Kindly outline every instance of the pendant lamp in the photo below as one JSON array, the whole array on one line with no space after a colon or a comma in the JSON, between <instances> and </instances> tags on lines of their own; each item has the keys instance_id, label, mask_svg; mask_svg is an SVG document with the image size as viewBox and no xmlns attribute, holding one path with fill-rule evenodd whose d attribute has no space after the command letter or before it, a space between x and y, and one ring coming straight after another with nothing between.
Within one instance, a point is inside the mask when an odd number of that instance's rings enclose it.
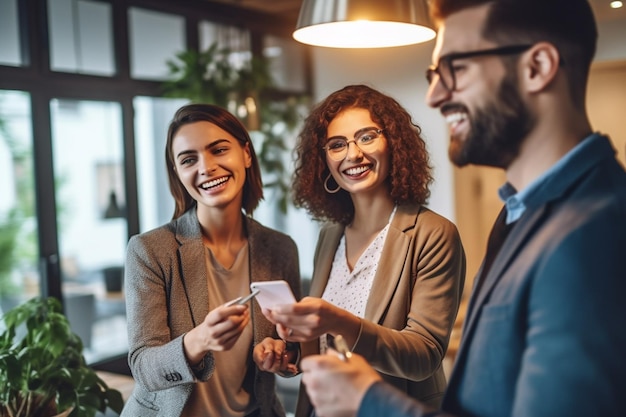
<instances>
[{"instance_id":1,"label":"pendant lamp","mask_svg":"<svg viewBox=\"0 0 626 417\"><path fill-rule=\"evenodd\" d=\"M436 35L429 20L427 7L424 0L303 0L296 29L293 34L294 39L302 43L317 46L340 48L376 48L400 46L421 43L433 39Z\"/></svg>"}]
</instances>

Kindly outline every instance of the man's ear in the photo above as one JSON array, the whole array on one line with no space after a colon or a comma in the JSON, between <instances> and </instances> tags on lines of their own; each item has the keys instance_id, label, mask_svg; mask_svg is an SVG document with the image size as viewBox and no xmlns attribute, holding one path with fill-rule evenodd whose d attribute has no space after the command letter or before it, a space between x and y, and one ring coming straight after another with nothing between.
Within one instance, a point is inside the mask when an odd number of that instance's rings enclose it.
<instances>
[{"instance_id":1,"label":"man's ear","mask_svg":"<svg viewBox=\"0 0 626 417\"><path fill-rule=\"evenodd\" d=\"M552 44L548 42L537 42L531 49L524 53L523 64L523 81L528 92L538 92L548 87L553 81L560 67L560 54L557 48Z\"/></svg>"}]
</instances>

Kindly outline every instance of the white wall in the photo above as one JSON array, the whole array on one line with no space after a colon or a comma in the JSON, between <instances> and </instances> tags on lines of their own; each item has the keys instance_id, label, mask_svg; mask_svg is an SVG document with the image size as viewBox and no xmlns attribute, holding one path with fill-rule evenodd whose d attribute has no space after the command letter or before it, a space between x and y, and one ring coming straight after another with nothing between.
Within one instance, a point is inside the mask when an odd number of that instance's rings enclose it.
<instances>
[{"instance_id":1,"label":"white wall","mask_svg":"<svg viewBox=\"0 0 626 417\"><path fill-rule=\"evenodd\" d=\"M365 83L386 93L397 99L413 116L418 125L422 127L433 162L435 180L429 205L431 209L454 221L454 193L452 168L447 156L448 137L446 126L438 112L425 105L425 97L427 86L425 79L425 70L431 62L431 53L435 41L430 41L425 44L384 49L349 50L313 47L313 67L314 101L319 101L332 92L348 84ZM615 20L599 24L599 40L596 61L619 60L626 60L626 21Z\"/></svg>"},{"instance_id":2,"label":"white wall","mask_svg":"<svg viewBox=\"0 0 626 417\"><path fill-rule=\"evenodd\" d=\"M610 21L604 22L599 26L599 40L595 62L616 61L626 60L626 20L614 20Z\"/></svg>"}]
</instances>

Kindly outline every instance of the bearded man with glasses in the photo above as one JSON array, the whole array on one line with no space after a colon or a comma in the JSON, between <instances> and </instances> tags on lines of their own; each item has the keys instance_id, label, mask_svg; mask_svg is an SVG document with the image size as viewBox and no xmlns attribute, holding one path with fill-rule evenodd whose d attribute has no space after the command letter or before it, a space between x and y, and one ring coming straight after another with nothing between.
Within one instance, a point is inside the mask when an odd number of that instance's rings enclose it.
<instances>
[{"instance_id":1,"label":"bearded man with glasses","mask_svg":"<svg viewBox=\"0 0 626 417\"><path fill-rule=\"evenodd\" d=\"M485 259L475 279L459 352L442 404L438 411L409 398L382 381L359 354L345 362L332 355L309 357L302 360L303 382L319 416L461 416L484 417L623 416L626 409L626 332L622 330L626 307L622 299L626 291L626 175L608 136L593 131L586 112L585 96L589 71L596 47L597 28L588 0L431 0L431 12L439 28L431 66L426 73L429 84L427 104L440 110L449 127L449 157L458 166L473 164L502 168L508 181L498 190L504 205L490 236Z\"/></svg>"}]
</instances>

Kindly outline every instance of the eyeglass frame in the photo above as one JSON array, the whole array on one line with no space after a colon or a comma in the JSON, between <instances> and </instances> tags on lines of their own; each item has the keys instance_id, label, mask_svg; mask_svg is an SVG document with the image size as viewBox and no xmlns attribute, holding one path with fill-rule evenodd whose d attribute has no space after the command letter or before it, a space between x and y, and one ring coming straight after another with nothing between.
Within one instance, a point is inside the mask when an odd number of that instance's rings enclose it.
<instances>
[{"instance_id":1,"label":"eyeglass frame","mask_svg":"<svg viewBox=\"0 0 626 417\"><path fill-rule=\"evenodd\" d=\"M452 64L454 60L493 55L497 56L518 54L526 51L531 48L535 44L522 44L518 45L511 45L459 53L451 53L440 57L436 66L430 65L426 71L426 78L430 87L435 74L439 76L439 80L446 91L452 92L456 90L456 72ZM443 63L448 66L452 85L448 87L441 73L442 62Z\"/></svg>"},{"instance_id":2,"label":"eyeglass frame","mask_svg":"<svg viewBox=\"0 0 626 417\"><path fill-rule=\"evenodd\" d=\"M376 137L371 140L373 141L380 138L383 133L384 133L385 129L372 126L368 126L357 130L354 134L352 139L349 140L346 136L334 136L326 139L326 143L334 139L341 139L346 142L346 146L345 150L346 154L342 157L338 159L334 158L327 145L321 147L330 158L336 161L340 161L346 158L349 148L350 143L354 143L361 152L364 150L358 145L357 138L359 135L367 132L372 131L376 133Z\"/></svg>"}]
</instances>

